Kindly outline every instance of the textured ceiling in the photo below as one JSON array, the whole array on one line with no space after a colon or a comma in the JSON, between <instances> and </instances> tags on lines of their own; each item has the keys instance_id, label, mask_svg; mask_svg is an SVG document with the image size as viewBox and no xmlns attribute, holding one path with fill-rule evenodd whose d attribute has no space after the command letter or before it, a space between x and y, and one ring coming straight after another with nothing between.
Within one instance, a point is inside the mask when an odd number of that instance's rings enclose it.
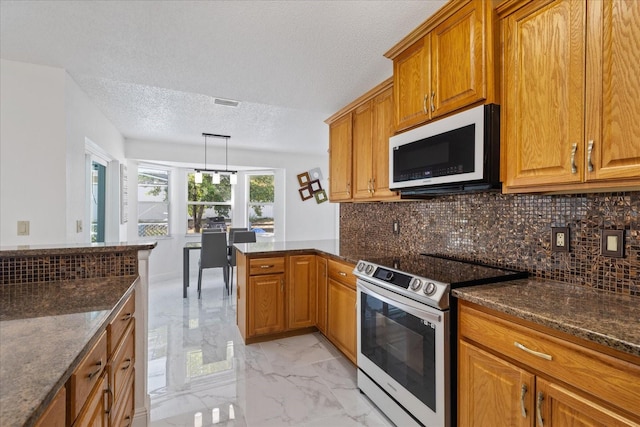
<instances>
[{"instance_id":1,"label":"textured ceiling","mask_svg":"<svg viewBox=\"0 0 640 427\"><path fill-rule=\"evenodd\" d=\"M322 153L327 149L327 130L324 119L392 74L392 63L382 54L445 3L441 0L409 1L131 1L2 1L0 5L0 57L7 59L64 68L126 138L202 144L202 132L232 135L232 145L278 151ZM236 109L213 104L216 97L241 101Z\"/></svg>"}]
</instances>

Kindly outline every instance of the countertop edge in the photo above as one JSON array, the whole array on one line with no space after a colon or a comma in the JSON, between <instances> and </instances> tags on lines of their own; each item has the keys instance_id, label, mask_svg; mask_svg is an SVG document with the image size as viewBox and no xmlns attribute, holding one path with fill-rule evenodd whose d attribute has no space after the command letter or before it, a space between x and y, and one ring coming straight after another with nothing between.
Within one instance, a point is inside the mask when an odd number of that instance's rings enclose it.
<instances>
[{"instance_id":1,"label":"countertop edge","mask_svg":"<svg viewBox=\"0 0 640 427\"><path fill-rule=\"evenodd\" d=\"M477 295L478 288L461 288L452 290L452 296L504 314L513 316L519 319L533 323L538 326L556 331L561 335L566 334L585 341L605 349L630 356L638 359L636 363L640 363L640 343L632 342L575 324L557 319L534 311L497 301L489 297L485 298ZM509 286L522 286L526 282L537 279L524 279L515 281L485 285L487 288L496 289ZM580 286L561 282L540 280L540 283L551 284L555 286L582 289ZM612 293L610 297L620 297ZM606 297L606 292L602 295Z\"/></svg>"}]
</instances>

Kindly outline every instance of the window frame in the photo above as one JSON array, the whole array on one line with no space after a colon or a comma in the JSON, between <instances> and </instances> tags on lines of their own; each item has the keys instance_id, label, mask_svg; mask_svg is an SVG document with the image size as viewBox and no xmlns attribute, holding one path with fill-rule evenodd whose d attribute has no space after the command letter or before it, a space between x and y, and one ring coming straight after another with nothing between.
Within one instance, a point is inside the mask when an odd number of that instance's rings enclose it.
<instances>
[{"instance_id":1,"label":"window frame","mask_svg":"<svg viewBox=\"0 0 640 427\"><path fill-rule=\"evenodd\" d=\"M171 171L170 169L157 166L147 165L138 165L137 174L137 184L136 188L138 193L137 208L137 213L136 217L137 223L137 236L140 238L151 238L155 239L160 238L170 238L172 229L171 224ZM141 203L151 203L159 206L162 205L165 207L166 217L166 221L159 224L163 224L166 222L166 234L160 234L140 235L140 223ZM153 187L159 185L147 184L142 184L141 186L140 179L141 171L154 171L166 173L166 201L162 202L141 202L139 195L141 187Z\"/></svg>"}]
</instances>

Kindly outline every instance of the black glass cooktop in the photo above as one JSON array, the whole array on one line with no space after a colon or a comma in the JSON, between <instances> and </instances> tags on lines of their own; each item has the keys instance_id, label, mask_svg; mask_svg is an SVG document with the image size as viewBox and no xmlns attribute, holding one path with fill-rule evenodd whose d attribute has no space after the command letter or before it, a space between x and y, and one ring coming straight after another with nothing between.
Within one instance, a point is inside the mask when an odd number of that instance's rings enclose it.
<instances>
[{"instance_id":1,"label":"black glass cooktop","mask_svg":"<svg viewBox=\"0 0 640 427\"><path fill-rule=\"evenodd\" d=\"M437 255L420 254L398 257L365 258L366 261L403 272L448 284L453 288L458 287L511 280L528 277L528 273L512 270L486 266L465 261L456 260Z\"/></svg>"}]
</instances>

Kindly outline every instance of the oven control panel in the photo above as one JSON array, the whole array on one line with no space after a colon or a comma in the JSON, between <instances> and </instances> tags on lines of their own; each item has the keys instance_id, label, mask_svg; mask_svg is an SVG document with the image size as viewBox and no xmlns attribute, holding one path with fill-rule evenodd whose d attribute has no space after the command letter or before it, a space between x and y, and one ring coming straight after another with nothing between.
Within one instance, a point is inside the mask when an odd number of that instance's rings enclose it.
<instances>
[{"instance_id":1,"label":"oven control panel","mask_svg":"<svg viewBox=\"0 0 640 427\"><path fill-rule=\"evenodd\" d=\"M415 300L443 309L448 308L449 302L448 298L449 288L448 284L411 274L392 268L375 264L370 262L361 260L355 265L354 274L363 280L370 282L382 287L409 297Z\"/></svg>"}]
</instances>

